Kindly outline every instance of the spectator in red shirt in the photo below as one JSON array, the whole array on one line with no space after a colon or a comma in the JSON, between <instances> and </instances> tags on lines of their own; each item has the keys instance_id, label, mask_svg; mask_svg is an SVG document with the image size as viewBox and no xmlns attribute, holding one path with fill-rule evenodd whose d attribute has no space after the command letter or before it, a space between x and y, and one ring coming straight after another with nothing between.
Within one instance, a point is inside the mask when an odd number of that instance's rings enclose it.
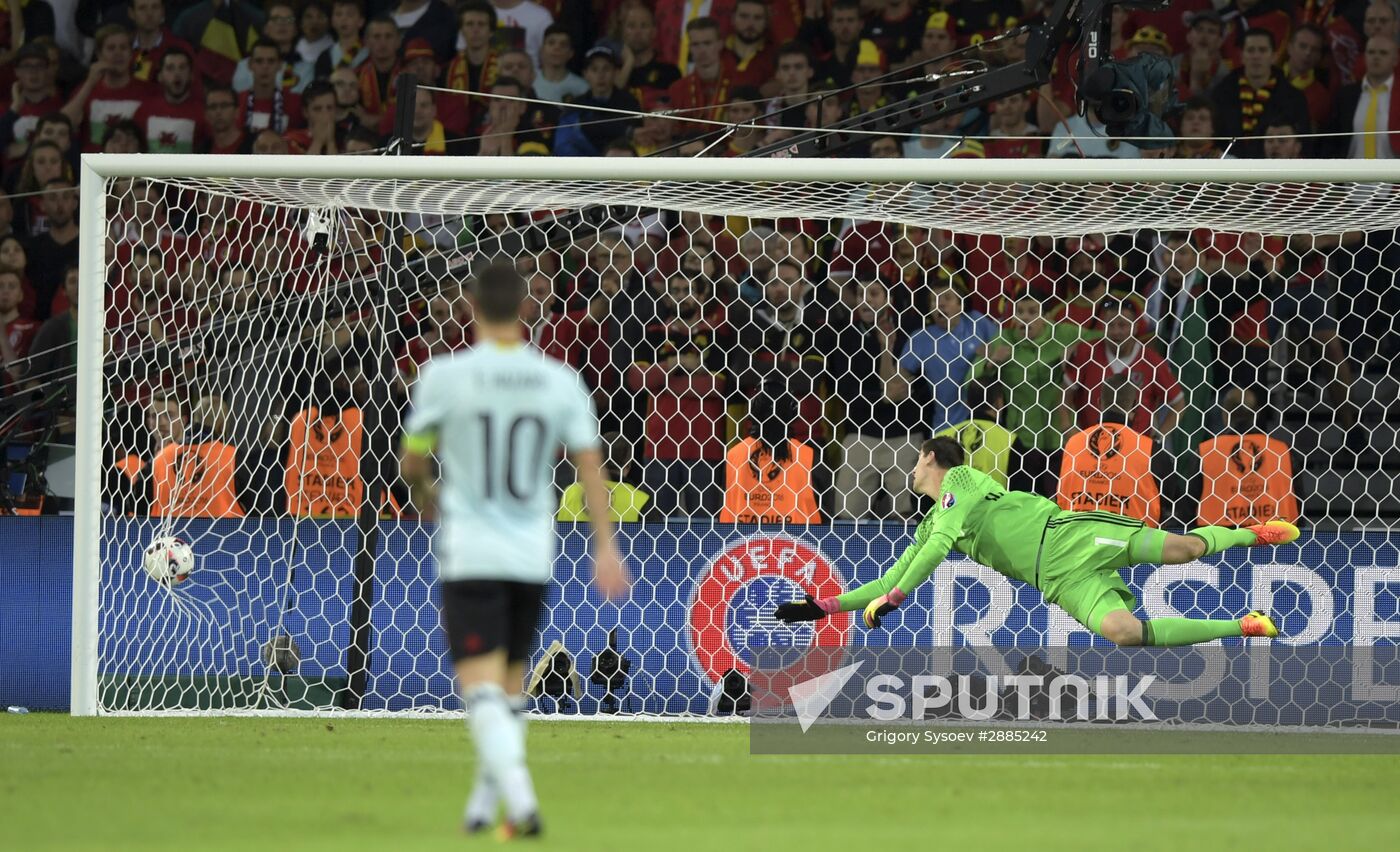
<instances>
[{"instance_id":1,"label":"spectator in red shirt","mask_svg":"<svg viewBox=\"0 0 1400 852\"><path fill-rule=\"evenodd\" d=\"M985 143L985 156L993 158L1033 158L1042 156L1044 151L1044 138L1026 138L1043 136L1042 132L1027 119L1029 96L1024 93L1016 93L993 103L989 122L991 139Z\"/></svg>"},{"instance_id":2,"label":"spectator in red shirt","mask_svg":"<svg viewBox=\"0 0 1400 852\"><path fill-rule=\"evenodd\" d=\"M1185 35L1186 51L1173 57L1173 64L1176 71L1179 97L1183 100L1196 96L1208 96L1213 89L1232 69L1232 64L1223 58L1224 24L1219 15L1212 10L1205 10L1190 17L1190 25Z\"/></svg>"},{"instance_id":3,"label":"spectator in red shirt","mask_svg":"<svg viewBox=\"0 0 1400 852\"><path fill-rule=\"evenodd\" d=\"M249 153L251 149L251 138L240 123L236 93L229 87L210 87L204 92L203 135L202 153L229 154Z\"/></svg>"},{"instance_id":4,"label":"spectator in red shirt","mask_svg":"<svg viewBox=\"0 0 1400 852\"><path fill-rule=\"evenodd\" d=\"M386 16L377 16L366 25L365 36L368 59L359 69L361 107L376 124L381 119L393 97L392 87L394 79L400 71L399 52L401 45L401 34L393 19Z\"/></svg>"},{"instance_id":5,"label":"spectator in red shirt","mask_svg":"<svg viewBox=\"0 0 1400 852\"><path fill-rule=\"evenodd\" d=\"M1166 360L1134 336L1141 310L1133 300L1109 298L1100 303L1098 316L1104 327L1104 338L1080 344L1066 368L1067 401L1071 410L1078 410L1078 428L1086 429L1102 422L1106 413L1118 408L1125 417L1124 424L1140 433L1160 439L1172 431L1185 404L1184 394Z\"/></svg>"},{"instance_id":6,"label":"spectator in red shirt","mask_svg":"<svg viewBox=\"0 0 1400 852\"><path fill-rule=\"evenodd\" d=\"M100 28L95 36L95 57L86 80L76 91L62 110L76 126L84 127L84 151L98 151L106 134L108 125L120 120L132 120L141 104L154 92L152 86L131 76L132 44L130 31L121 25L109 24Z\"/></svg>"},{"instance_id":7,"label":"spectator in red shirt","mask_svg":"<svg viewBox=\"0 0 1400 852\"><path fill-rule=\"evenodd\" d=\"M1249 30L1262 29L1272 34L1274 44L1280 52L1287 41L1294 23L1291 13L1294 3L1290 0L1235 0L1221 9L1222 15L1229 17L1239 16L1233 21L1236 38L1224 46L1227 57L1236 59L1243 55L1244 46ZM1388 0L1384 0L1385 4L1389 5Z\"/></svg>"},{"instance_id":8,"label":"spectator in red shirt","mask_svg":"<svg viewBox=\"0 0 1400 852\"><path fill-rule=\"evenodd\" d=\"M893 258L892 247L896 234L895 226L881 221L863 221L854 223L838 235L837 247L828 269L829 276L839 283L854 276L862 280L869 280L877 274L880 267Z\"/></svg>"},{"instance_id":9,"label":"spectator in red shirt","mask_svg":"<svg viewBox=\"0 0 1400 852\"><path fill-rule=\"evenodd\" d=\"M441 68L438 62L431 43L426 39L419 38L406 41L403 48L401 64L403 71L413 73L417 78L420 85L436 86L439 82Z\"/></svg>"},{"instance_id":10,"label":"spectator in red shirt","mask_svg":"<svg viewBox=\"0 0 1400 852\"><path fill-rule=\"evenodd\" d=\"M193 58L183 47L170 47L162 53L157 78L161 93L146 100L136 114L135 122L144 131L147 151L154 153L191 153L204 141L200 137L203 108L192 88Z\"/></svg>"},{"instance_id":11,"label":"spectator in red shirt","mask_svg":"<svg viewBox=\"0 0 1400 852\"><path fill-rule=\"evenodd\" d=\"M429 300L426 313L418 325L417 333L405 343L404 355L399 360L400 374L408 381L412 381L430 358L459 350L471 344L474 338L469 302L458 291L444 290Z\"/></svg>"},{"instance_id":12,"label":"spectator in red shirt","mask_svg":"<svg viewBox=\"0 0 1400 852\"><path fill-rule=\"evenodd\" d=\"M1033 295L1044 301L1053 291L1053 285L1043 273L1040 262L1030 248L1030 242L1027 238L1006 236L997 240L994 248L987 252L988 260L985 269L972 275L973 285L971 289L969 306L1003 324L1014 315L1016 302L1028 295Z\"/></svg>"},{"instance_id":13,"label":"spectator in red shirt","mask_svg":"<svg viewBox=\"0 0 1400 852\"><path fill-rule=\"evenodd\" d=\"M275 43L261 39L253 48L248 60L253 79L252 87L242 96L238 123L250 133L256 134L264 130L271 130L280 135L303 124L302 104L300 97L284 87L282 78L283 62L280 50Z\"/></svg>"},{"instance_id":14,"label":"spectator in red shirt","mask_svg":"<svg viewBox=\"0 0 1400 852\"><path fill-rule=\"evenodd\" d=\"M647 398L643 478L663 514L715 514L719 504L719 473L725 452L724 433L727 382L724 370L729 338L720 312L706 306L711 295L706 282L677 271L667 281L666 294L658 304L656 322L649 324L639 358L628 371L628 387Z\"/></svg>"},{"instance_id":15,"label":"spectator in red shirt","mask_svg":"<svg viewBox=\"0 0 1400 852\"><path fill-rule=\"evenodd\" d=\"M303 96L303 105L307 126L284 134L290 151L295 154L340 154L336 120L337 103L335 91L328 82L317 81L308 86Z\"/></svg>"},{"instance_id":16,"label":"spectator in red shirt","mask_svg":"<svg viewBox=\"0 0 1400 852\"><path fill-rule=\"evenodd\" d=\"M444 84L444 88L472 92L488 92L498 75L499 56L491 38L496 29L497 17L494 7L483 0L466 0L458 6L457 15L459 30L458 42L465 46L449 63ZM468 118L469 126L475 128L483 121L488 106L487 99L474 96L467 99Z\"/></svg>"},{"instance_id":17,"label":"spectator in red shirt","mask_svg":"<svg viewBox=\"0 0 1400 852\"><path fill-rule=\"evenodd\" d=\"M730 34L725 41L722 57L733 69L736 84L758 87L767 98L777 93L777 85L774 76L776 58L769 37L769 6L762 0L737 0L730 18Z\"/></svg>"},{"instance_id":18,"label":"spectator in red shirt","mask_svg":"<svg viewBox=\"0 0 1400 852\"><path fill-rule=\"evenodd\" d=\"M708 16L691 20L686 26L689 43L689 53L695 69L674 83L669 90L669 97L673 108L691 119L719 120L724 105L728 103L735 82L733 69L721 57L721 30L718 22ZM686 124L681 128L680 133L697 133L712 129L712 125Z\"/></svg>"},{"instance_id":19,"label":"spectator in red shirt","mask_svg":"<svg viewBox=\"0 0 1400 852\"><path fill-rule=\"evenodd\" d=\"M153 80L159 72L161 61L165 51L177 46L193 57L193 49L188 43L176 37L166 25L166 13L164 0L128 0L127 11L133 30L133 75L137 80L148 81Z\"/></svg>"},{"instance_id":20,"label":"spectator in red shirt","mask_svg":"<svg viewBox=\"0 0 1400 852\"><path fill-rule=\"evenodd\" d=\"M14 67L15 80L10 89L10 99L0 120L0 138L5 144L5 159L12 161L23 157L28 143L41 117L63 108L63 99L49 77L50 58L47 48L39 44L29 43L21 47L17 54Z\"/></svg>"},{"instance_id":21,"label":"spectator in red shirt","mask_svg":"<svg viewBox=\"0 0 1400 852\"><path fill-rule=\"evenodd\" d=\"M583 309L564 312L552 317L542 331L537 345L548 355L575 368L592 394L599 417L610 427L616 425L615 410L627 395L619 392L626 361L621 356L620 326L613 318L613 301L621 289L621 274L608 272L600 276L600 285Z\"/></svg>"},{"instance_id":22,"label":"spectator in red shirt","mask_svg":"<svg viewBox=\"0 0 1400 852\"><path fill-rule=\"evenodd\" d=\"M440 68L431 44L424 38L409 40L404 46L400 67L403 72L414 74L417 78L419 86L438 86ZM452 136L463 136L468 130L469 108L466 96L438 92L434 92L436 117ZM377 128L381 135L388 135L392 130L395 95L391 92ZM533 69L526 56L525 67L533 74Z\"/></svg>"},{"instance_id":23,"label":"spectator in red shirt","mask_svg":"<svg viewBox=\"0 0 1400 852\"><path fill-rule=\"evenodd\" d=\"M20 309L24 296L20 275L11 270L0 271L0 384L8 388L18 384L23 378L23 361L27 356L40 322L21 315Z\"/></svg>"}]
</instances>

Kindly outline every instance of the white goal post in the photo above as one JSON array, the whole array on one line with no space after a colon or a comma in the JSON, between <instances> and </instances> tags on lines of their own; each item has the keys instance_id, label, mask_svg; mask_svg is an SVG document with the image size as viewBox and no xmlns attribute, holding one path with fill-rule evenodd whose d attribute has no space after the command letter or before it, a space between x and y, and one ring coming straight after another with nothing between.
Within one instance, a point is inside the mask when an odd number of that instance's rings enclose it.
<instances>
[{"instance_id":1,"label":"white goal post","mask_svg":"<svg viewBox=\"0 0 1400 852\"><path fill-rule=\"evenodd\" d=\"M116 399L109 389L113 364L120 359L112 339L131 336L110 327L115 278L137 264L132 253L153 251L143 235L163 236L169 215L162 206L159 221L147 221L156 192L165 206L186 205L189 222L251 208L303 230L309 217L333 223L332 244L357 228L382 240L407 218L419 229L418 252L441 253L449 270L462 243L434 247L428 221L519 213L506 227L537 231L547 215L566 210L628 208L629 214L607 212L578 250L585 254L607 234L624 242L654 233L646 211L664 211L663 218L684 214L716 219L774 222L787 219L823 222L812 243L838 245L854 222L880 222L967 237L970 246L980 234L1011 238L1076 239L1088 235L1127 236L1126 245L1143 232L1253 233L1271 237L1393 231L1400 227L1400 162L1349 160L893 160L485 157L125 155L89 154L82 157L80 188L80 275L76 372L76 480L73 592L72 713L271 710L323 705L267 696L270 677L285 691L298 662L317 672L296 688L310 691L322 677L327 696L351 688L356 672L331 672L321 664L336 657L340 645L357 640L334 609L344 602L312 596L341 592L330 562L308 567L298 579L250 576L245 562L256 557L260 566L308 559L308 545L334 533L307 516L268 516L269 531L247 533L198 524L197 557L226 589L213 600L164 603L176 590L128 578L141 567L131 559L153 534L171 530L171 518L141 520L141 513L115 508L105 486L113 454L113 405L145 405L146 395ZM595 605L570 597L582 631L601 629L616 621L649 646L631 646L649 680L636 690L634 713L670 715L692 712L712 685L704 671L735 655L725 620L714 648L694 619L707 560L721 556L686 552L677 579L640 577L637 594L656 596L601 622ZM372 706L386 711L455 709L427 663L424 668L391 673L397 686ZM866 527L825 523L779 529L822 552L847 582L873 568L847 569L856 550L831 544ZM1334 517L1325 509L1318 525L1344 531L1367 529L1394 535L1388 510L1367 506ZM880 544L859 543L861 559L874 562L902 544L905 518L884 514ZM395 590L398 610L386 616L392 630L400 630L400 615L429 608L428 587L417 573L412 588ZM251 252L238 266L250 277L263 270L290 283L295 271L272 254ZM924 625L910 625L899 640L920 646L945 639L953 628L931 615ZM741 535L692 513L673 513L713 538L720 548L732 548ZM272 587L257 612L233 612L227 598L261 582ZM1368 475L1368 462L1357 456L1345 469L1309 473L1316 486ZM212 303L224 282L223 271L201 261L199 284L187 285ZM654 530L630 537L638 559L691 546L683 543L658 544ZM427 657L435 653L418 626L402 626L402 652ZM286 629L299 646L289 667L266 650ZM152 634L113 643L102 633L104 623L132 632L149 616ZM160 664L185 634L204 645L164 670ZM354 250L374 257L362 269L383 270L391 247L362 244ZM843 427L830 429L818 451L840 457ZM587 653L599 649L591 632L584 647L569 647L587 681ZM645 623L649 616L684 619L687 604L693 621L667 629ZM186 258L170 250L159 275L174 278ZM1364 418L1356 428L1393 436L1397 430ZM256 698L243 705L240 678L255 682ZM282 293L315 294L315 283L286 285ZM255 324L266 317L239 301L244 321ZM294 597L318 601L314 612L295 612ZM178 403L186 415L201 402L193 391ZM1319 425L1315 443L1335 449L1335 440ZM282 623L306 617L303 636ZM141 322L135 306L120 321ZM122 693L120 702L102 696L104 688ZM971 280L972 271L958 267L949 271ZM215 222L221 235L238 223ZM821 402L829 412L834 397L825 391ZM297 260L309 268L333 261ZM624 284L636 269L617 270ZM662 602L661 586L677 585ZM330 307L316 303L323 322ZM431 622L425 614L401 621ZM147 678L164 678L160 687L151 687ZM612 391L598 388L604 404ZM227 335L243 333L231 323ZM350 553L335 565L349 566ZM207 369L177 365L169 370ZM840 375L820 375L834 384ZM1158 241L1142 250L1151 256ZM810 634L792 641L817 641ZM568 626L555 631L567 639Z\"/></svg>"}]
</instances>

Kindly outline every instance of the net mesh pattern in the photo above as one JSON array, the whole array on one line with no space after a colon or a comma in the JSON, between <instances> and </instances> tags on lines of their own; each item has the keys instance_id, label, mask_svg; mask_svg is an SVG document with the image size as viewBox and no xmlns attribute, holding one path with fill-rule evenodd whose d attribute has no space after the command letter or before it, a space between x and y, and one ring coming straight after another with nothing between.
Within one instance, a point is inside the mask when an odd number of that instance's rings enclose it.
<instances>
[{"instance_id":1,"label":"net mesh pattern","mask_svg":"<svg viewBox=\"0 0 1400 852\"><path fill-rule=\"evenodd\" d=\"M1079 184L1025 183L854 183L699 181L526 181L334 180L282 178L173 179L173 185L293 208L327 206L438 215L445 211L465 215L507 214L596 205L616 205L756 218L870 219L965 233L1066 236L1136 230L1147 226L1162 230L1199 228L1284 234L1368 230L1400 224L1400 196L1390 184L1298 183L1192 183L1114 182Z\"/></svg>"},{"instance_id":2,"label":"net mesh pattern","mask_svg":"<svg viewBox=\"0 0 1400 852\"><path fill-rule=\"evenodd\" d=\"M181 180L107 179L99 692L103 711L356 709L395 711L457 710L438 615L430 534L397 474L396 456L409 390L428 358L471 345L475 332L463 285L471 263L506 254L529 281L523 332L539 348L580 370L600 416L612 478L643 495L615 492L623 547L637 577L628 603L605 606L588 589L587 528L563 523L560 565L530 665L557 639L585 683L539 699L543 710L608 710L607 690L587 683L591 661L615 626L633 671L617 696L623 713L704 714L728 670L743 672L753 647L838 642L917 646L959 635L951 608L1005 605L1007 615L978 635L1004 645L1043 641L1049 624L1076 643L1090 638L1062 613L962 561L936 575L943 615L906 619L876 639L847 623L829 632L776 624L771 607L811 590L873 579L899 555L930 502L907 489L921 440L942 431L1002 482L1073 506L1140 515L1167 529L1289 516L1316 530L1392 530L1398 518L1395 348L1400 200L1388 184L913 184L572 181ZM1235 615L1251 593L1246 577L1222 568L1204 585L1200 566L1167 580L1155 614ZM167 534L190 543L198 568L184 583L159 582L143 569L142 549ZM1285 577L1268 591L1285 624L1307 623L1313 606ZM804 471L802 488L773 448L789 440ZM555 479L566 512L573 469L561 460ZM753 521L775 536L756 551Z\"/></svg>"}]
</instances>

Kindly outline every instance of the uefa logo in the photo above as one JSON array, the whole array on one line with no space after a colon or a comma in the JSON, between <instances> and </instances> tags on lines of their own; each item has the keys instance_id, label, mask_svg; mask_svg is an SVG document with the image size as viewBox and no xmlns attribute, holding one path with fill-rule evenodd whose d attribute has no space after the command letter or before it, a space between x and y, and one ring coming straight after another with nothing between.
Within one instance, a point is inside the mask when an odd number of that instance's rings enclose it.
<instances>
[{"instance_id":1,"label":"uefa logo","mask_svg":"<svg viewBox=\"0 0 1400 852\"><path fill-rule=\"evenodd\" d=\"M767 648L792 648L798 656L806 648L844 646L851 613L841 612L819 622L785 626L772 616L778 604L802 599L807 593L819 598L837 595L845 591L845 580L826 557L809 545L789 537L761 535L730 544L708 564L696 584L689 612L689 633L698 666L712 684L719 682L730 668L748 675L756 653Z\"/></svg>"}]
</instances>

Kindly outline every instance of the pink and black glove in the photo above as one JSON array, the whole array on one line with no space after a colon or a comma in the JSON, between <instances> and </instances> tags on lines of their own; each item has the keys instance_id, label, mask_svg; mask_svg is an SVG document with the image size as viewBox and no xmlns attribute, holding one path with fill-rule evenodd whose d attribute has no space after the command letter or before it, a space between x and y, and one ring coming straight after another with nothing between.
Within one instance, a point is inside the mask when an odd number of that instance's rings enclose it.
<instances>
[{"instance_id":1,"label":"pink and black glove","mask_svg":"<svg viewBox=\"0 0 1400 852\"><path fill-rule=\"evenodd\" d=\"M792 602L780 604L774 611L774 616L783 623L790 624L819 620L840 610L835 597L814 599L809 593L803 601Z\"/></svg>"}]
</instances>

